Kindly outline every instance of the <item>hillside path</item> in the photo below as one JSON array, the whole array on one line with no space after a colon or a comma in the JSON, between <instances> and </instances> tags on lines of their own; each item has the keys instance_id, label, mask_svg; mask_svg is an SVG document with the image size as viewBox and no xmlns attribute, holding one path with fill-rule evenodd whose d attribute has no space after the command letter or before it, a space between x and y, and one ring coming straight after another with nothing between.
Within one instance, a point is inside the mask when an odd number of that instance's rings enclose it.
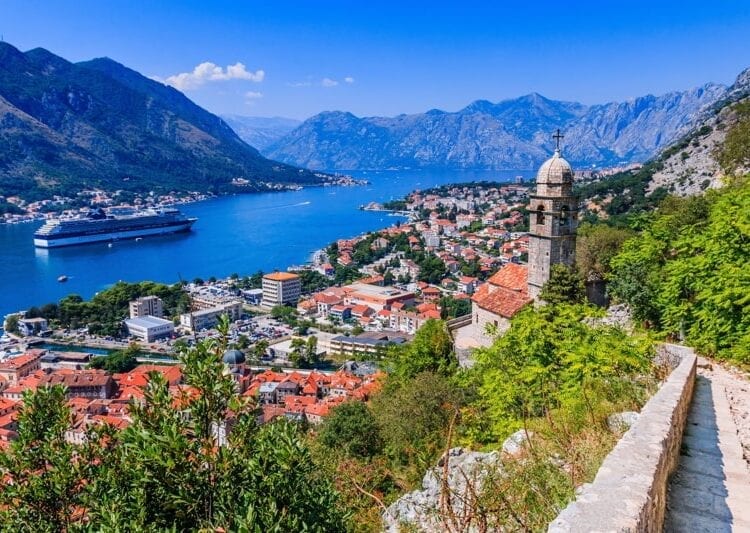
<instances>
[{"instance_id":1,"label":"hillside path","mask_svg":"<svg viewBox=\"0 0 750 533\"><path fill-rule=\"evenodd\" d=\"M670 481L664 532L705 532L710 533L733 532L750 532L750 470L747 459L750 459L750 381L699 357L699 365L693 397L683 437L681 453L678 466Z\"/></svg>"}]
</instances>

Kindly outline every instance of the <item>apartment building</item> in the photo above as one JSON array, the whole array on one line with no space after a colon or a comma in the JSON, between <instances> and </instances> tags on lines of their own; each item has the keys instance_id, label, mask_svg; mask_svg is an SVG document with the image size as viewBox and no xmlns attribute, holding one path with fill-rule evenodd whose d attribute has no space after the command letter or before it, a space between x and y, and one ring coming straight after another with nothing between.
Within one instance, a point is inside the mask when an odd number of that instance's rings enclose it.
<instances>
[{"instance_id":1,"label":"apartment building","mask_svg":"<svg viewBox=\"0 0 750 533\"><path fill-rule=\"evenodd\" d=\"M262 306L267 308L271 308L278 305L296 305L301 295L301 278L296 274L285 272L274 272L263 277L262 284L263 293Z\"/></svg>"}]
</instances>

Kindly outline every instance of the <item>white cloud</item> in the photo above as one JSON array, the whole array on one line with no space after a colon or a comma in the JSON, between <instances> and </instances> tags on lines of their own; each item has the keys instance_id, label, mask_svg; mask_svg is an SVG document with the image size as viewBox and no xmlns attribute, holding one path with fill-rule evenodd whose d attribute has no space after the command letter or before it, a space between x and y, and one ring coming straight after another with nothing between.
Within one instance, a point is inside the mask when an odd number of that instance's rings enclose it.
<instances>
[{"instance_id":1,"label":"white cloud","mask_svg":"<svg viewBox=\"0 0 750 533\"><path fill-rule=\"evenodd\" d=\"M286 86L293 87L308 87L312 85L312 82L308 81L305 81L301 82L287 82Z\"/></svg>"},{"instance_id":2,"label":"white cloud","mask_svg":"<svg viewBox=\"0 0 750 533\"><path fill-rule=\"evenodd\" d=\"M188 90L196 88L208 82L235 80L247 80L255 82L262 82L265 76L264 70L248 71L243 63L238 62L233 65L228 65L225 69L211 62L203 62L195 67L192 72L180 73L167 77L163 82L174 87L179 90Z\"/></svg>"},{"instance_id":3,"label":"white cloud","mask_svg":"<svg viewBox=\"0 0 750 533\"><path fill-rule=\"evenodd\" d=\"M244 94L245 98L250 99L259 99L263 97L263 93L256 91L249 91Z\"/></svg>"},{"instance_id":4,"label":"white cloud","mask_svg":"<svg viewBox=\"0 0 750 533\"><path fill-rule=\"evenodd\" d=\"M348 84L353 84L355 81L353 77L349 76L348 76L344 78L344 82L345 82Z\"/></svg>"},{"instance_id":5,"label":"white cloud","mask_svg":"<svg viewBox=\"0 0 750 533\"><path fill-rule=\"evenodd\" d=\"M339 82L330 78L326 77L324 77L321 82L321 85L328 88L338 86Z\"/></svg>"}]
</instances>

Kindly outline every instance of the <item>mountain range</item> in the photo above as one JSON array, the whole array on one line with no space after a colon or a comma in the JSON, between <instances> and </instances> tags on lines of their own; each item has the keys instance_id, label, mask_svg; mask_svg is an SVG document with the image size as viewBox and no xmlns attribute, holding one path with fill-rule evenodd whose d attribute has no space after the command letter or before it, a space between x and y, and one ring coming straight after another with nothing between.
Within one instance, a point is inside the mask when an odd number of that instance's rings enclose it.
<instances>
[{"instance_id":1,"label":"mountain range","mask_svg":"<svg viewBox=\"0 0 750 533\"><path fill-rule=\"evenodd\" d=\"M338 111L319 113L263 150L264 155L280 161L309 168L343 170L397 168L435 168L534 169L555 149L552 134L558 127L564 132L564 155L578 167L611 165L647 160L689 130L696 117L723 97L729 89L721 84L710 83L701 87L657 96L649 95L622 102L593 105L552 100L535 93L495 103L480 99L454 113L434 109L424 113L389 117L358 117L351 113Z\"/></svg>"},{"instance_id":2,"label":"mountain range","mask_svg":"<svg viewBox=\"0 0 750 533\"><path fill-rule=\"evenodd\" d=\"M234 190L232 180L239 177L249 181L242 190L261 190L272 184L300 184L321 182L321 177L309 171L268 160L244 141L221 119L198 106L177 90L148 78L108 58L72 63L40 47L23 53L6 42L0 42L0 196L19 195L29 200L47 198L55 194L69 195L87 187L99 187L110 190L227 192Z\"/></svg>"},{"instance_id":3,"label":"mountain range","mask_svg":"<svg viewBox=\"0 0 750 533\"><path fill-rule=\"evenodd\" d=\"M238 135L243 140L259 150L263 150L276 141L293 130L300 125L302 121L295 119L280 117L263 117L236 115L221 115L221 117Z\"/></svg>"}]
</instances>

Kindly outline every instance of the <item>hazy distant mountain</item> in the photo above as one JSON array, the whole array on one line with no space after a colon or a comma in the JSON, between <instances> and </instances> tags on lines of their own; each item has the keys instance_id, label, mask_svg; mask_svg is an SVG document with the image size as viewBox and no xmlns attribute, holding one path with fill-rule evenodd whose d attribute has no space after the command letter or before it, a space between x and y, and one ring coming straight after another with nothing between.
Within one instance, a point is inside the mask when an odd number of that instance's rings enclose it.
<instances>
[{"instance_id":1,"label":"hazy distant mountain","mask_svg":"<svg viewBox=\"0 0 750 533\"><path fill-rule=\"evenodd\" d=\"M283 117L259 117L236 115L222 115L221 117L237 134L240 138L252 146L260 150L265 148L285 135L300 125L302 121Z\"/></svg>"},{"instance_id":2,"label":"hazy distant mountain","mask_svg":"<svg viewBox=\"0 0 750 533\"><path fill-rule=\"evenodd\" d=\"M258 182L291 183L319 182L319 178L310 172L268 160L240 139L223 120L199 107L177 90L147 78L107 58L73 64L41 48L24 53L4 42L0 44L0 195L19 194L30 199L48 197L52 194L74 192L84 187L98 186L106 189L232 191L231 179L241 177L251 181L250 190L258 187Z\"/></svg>"},{"instance_id":3,"label":"hazy distant mountain","mask_svg":"<svg viewBox=\"0 0 750 533\"><path fill-rule=\"evenodd\" d=\"M708 84L699 88L657 96L650 95L623 102L589 106L573 102L556 101L534 94L495 103L479 100L456 112L432 110L422 114L361 118L349 113L336 111L319 113L262 151L269 157L292 164L321 169L353 169L422 167L526 169L535 167L548 156L554 146L551 135L557 127L564 131L564 154L576 165L602 165L647 159L685 132L699 112L720 99L727 89L722 85Z\"/></svg>"}]
</instances>

